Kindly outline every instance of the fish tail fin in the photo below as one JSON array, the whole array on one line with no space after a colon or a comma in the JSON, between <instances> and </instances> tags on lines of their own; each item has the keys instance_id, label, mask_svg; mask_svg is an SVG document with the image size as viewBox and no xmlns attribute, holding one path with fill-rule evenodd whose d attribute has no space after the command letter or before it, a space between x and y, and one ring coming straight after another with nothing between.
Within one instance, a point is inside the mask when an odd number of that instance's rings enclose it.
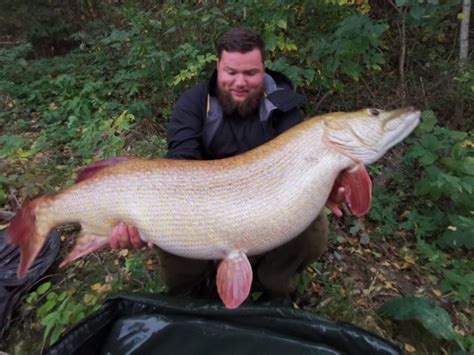
<instances>
[{"instance_id":1,"label":"fish tail fin","mask_svg":"<svg viewBox=\"0 0 474 355\"><path fill-rule=\"evenodd\" d=\"M20 250L20 261L17 273L19 278L23 277L26 273L39 253L46 240L47 234L49 230L39 229L37 216L38 210L46 199L46 197L40 197L29 202L21 209L17 213L11 221L7 230L8 240L11 244L19 246Z\"/></svg>"},{"instance_id":2,"label":"fish tail fin","mask_svg":"<svg viewBox=\"0 0 474 355\"><path fill-rule=\"evenodd\" d=\"M230 309L237 308L249 295L252 282L252 267L245 253L238 251L232 251L219 264L216 277L216 282L219 295L225 306Z\"/></svg>"}]
</instances>

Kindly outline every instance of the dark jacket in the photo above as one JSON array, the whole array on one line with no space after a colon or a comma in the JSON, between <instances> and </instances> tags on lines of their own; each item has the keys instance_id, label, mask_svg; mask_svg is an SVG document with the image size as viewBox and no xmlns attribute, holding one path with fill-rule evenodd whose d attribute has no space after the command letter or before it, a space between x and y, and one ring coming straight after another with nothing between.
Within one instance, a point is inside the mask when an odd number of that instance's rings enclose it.
<instances>
[{"instance_id":1,"label":"dark jacket","mask_svg":"<svg viewBox=\"0 0 474 355\"><path fill-rule=\"evenodd\" d=\"M290 80L283 74L266 69L264 81L265 98L261 101L259 111L247 117L241 117L236 115L225 116L215 95L216 89L217 74L215 70L208 83L201 83L186 91L178 100L168 126L167 138L168 146L167 158L176 159L218 159L236 155L254 148L270 140L291 127L303 121L303 116L298 108L305 100L303 96L296 93Z\"/></svg>"}]
</instances>

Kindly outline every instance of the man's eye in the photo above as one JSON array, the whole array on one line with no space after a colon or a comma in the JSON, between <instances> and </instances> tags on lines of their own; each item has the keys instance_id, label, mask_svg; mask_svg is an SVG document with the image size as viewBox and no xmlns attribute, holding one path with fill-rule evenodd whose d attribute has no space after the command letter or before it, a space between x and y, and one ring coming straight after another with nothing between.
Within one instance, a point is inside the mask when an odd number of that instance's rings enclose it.
<instances>
[{"instance_id":1,"label":"man's eye","mask_svg":"<svg viewBox=\"0 0 474 355\"><path fill-rule=\"evenodd\" d=\"M229 71L228 69L227 73L230 75L234 75L237 73L234 71Z\"/></svg>"}]
</instances>

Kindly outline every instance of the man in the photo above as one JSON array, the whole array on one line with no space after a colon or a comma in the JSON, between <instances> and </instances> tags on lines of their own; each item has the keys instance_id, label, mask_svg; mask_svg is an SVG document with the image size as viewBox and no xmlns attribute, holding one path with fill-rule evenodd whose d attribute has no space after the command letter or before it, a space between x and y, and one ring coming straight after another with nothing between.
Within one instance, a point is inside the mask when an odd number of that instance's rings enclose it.
<instances>
[{"instance_id":1,"label":"man","mask_svg":"<svg viewBox=\"0 0 474 355\"><path fill-rule=\"evenodd\" d=\"M168 127L168 152L166 157L172 159L216 159L230 157L247 151L267 142L286 130L303 121L303 117L298 107L305 99L296 93L290 80L280 73L266 69L264 64L265 54L264 44L259 35L248 29L236 28L224 34L218 46L218 56L217 67L208 83L199 84L185 92L178 100ZM255 281L270 298L285 298L289 296L291 277L318 258L326 248L328 229L326 216L322 214L300 235L286 244L264 254L250 258L254 271ZM170 254L157 247L162 277L170 294L191 294L201 296L215 286L212 280L216 267L215 262L189 259ZM144 245L136 228L121 223L112 230L110 240L112 248L140 247Z\"/></svg>"}]
</instances>

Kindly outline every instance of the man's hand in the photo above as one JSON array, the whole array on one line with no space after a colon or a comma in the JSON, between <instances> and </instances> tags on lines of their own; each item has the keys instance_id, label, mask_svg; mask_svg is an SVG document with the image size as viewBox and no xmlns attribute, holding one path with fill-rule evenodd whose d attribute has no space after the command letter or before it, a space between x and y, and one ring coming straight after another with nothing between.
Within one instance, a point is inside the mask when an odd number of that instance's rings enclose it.
<instances>
[{"instance_id":1,"label":"man's hand","mask_svg":"<svg viewBox=\"0 0 474 355\"><path fill-rule=\"evenodd\" d=\"M151 248L153 244L151 241L147 243L141 240L138 230L135 226L129 225L121 222L114 227L111 231L109 238L109 242L112 249L123 249L140 248L146 245Z\"/></svg>"}]
</instances>

